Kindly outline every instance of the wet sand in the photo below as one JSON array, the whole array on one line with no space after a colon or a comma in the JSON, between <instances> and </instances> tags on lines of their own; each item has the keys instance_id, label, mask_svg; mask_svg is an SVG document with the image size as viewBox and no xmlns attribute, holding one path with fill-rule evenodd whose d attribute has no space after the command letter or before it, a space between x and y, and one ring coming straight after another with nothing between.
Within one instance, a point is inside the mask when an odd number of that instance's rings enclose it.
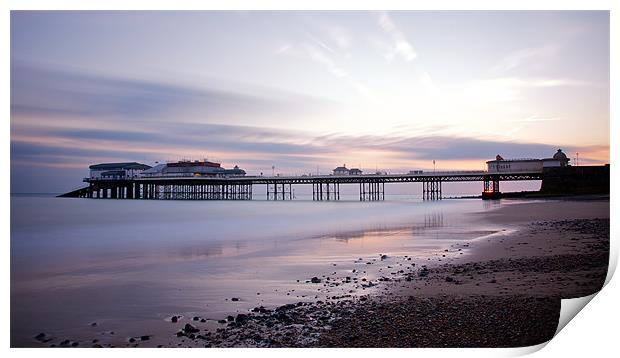
<instances>
[{"instance_id":1,"label":"wet sand","mask_svg":"<svg viewBox=\"0 0 620 358\"><path fill-rule=\"evenodd\" d=\"M557 201L531 204L521 204L500 209L486 219L508 227L495 235L471 242L466 256L410 275L407 284L398 283L392 300L376 300L361 306L353 314L338 320L319 342L320 346L397 347L516 347L540 344L552 338L557 327L561 299L581 297L595 293L602 288L607 274L609 254L609 203L604 201L590 202Z\"/></svg>"},{"instance_id":2,"label":"wet sand","mask_svg":"<svg viewBox=\"0 0 620 358\"><path fill-rule=\"evenodd\" d=\"M465 295L472 294L506 295L516 292L525 292L529 295L543 295L570 298L586 296L598 291L602 286L606 277L609 252L609 201L571 201L559 200L536 203L514 204L486 214L480 220L492 222L505 227L497 233L471 241L464 256L432 269L424 285L411 285L402 289L401 294L434 295L439 293Z\"/></svg>"},{"instance_id":3,"label":"wet sand","mask_svg":"<svg viewBox=\"0 0 620 358\"><path fill-rule=\"evenodd\" d=\"M303 284L321 287L327 294L318 299L272 307L267 304L214 321L199 314L192 317L174 317L160 324L166 325L177 334L170 337L152 337L147 333L154 330L147 327L117 346L149 347L160 346L185 347L514 347L538 344L551 339L557 327L561 298L579 297L596 292L602 287L606 275L609 251L609 200L581 201L559 200L509 205L477 217L481 224L498 228L494 233L454 245L425 259L413 256L387 254L372 261L373 265L381 266L376 277L367 280L358 268L329 277L320 276ZM345 285L366 288L367 293L360 295L340 294ZM368 263L352 258L362 268ZM60 346L71 346L74 342L66 341ZM85 346L100 346L97 340ZM48 338L44 336L36 339L43 342Z\"/></svg>"},{"instance_id":4,"label":"wet sand","mask_svg":"<svg viewBox=\"0 0 620 358\"><path fill-rule=\"evenodd\" d=\"M560 299L584 296L600 290L606 277L609 248L609 201L553 201L521 204L502 208L480 220L489 220L505 228L492 236L468 242L464 255L446 259L441 265L420 266L389 279L385 294L356 299L282 306L273 311L254 312L232 318L227 326L196 339L207 346L330 347L518 347L538 344L553 338L559 317ZM198 336L182 331L182 345Z\"/></svg>"}]
</instances>

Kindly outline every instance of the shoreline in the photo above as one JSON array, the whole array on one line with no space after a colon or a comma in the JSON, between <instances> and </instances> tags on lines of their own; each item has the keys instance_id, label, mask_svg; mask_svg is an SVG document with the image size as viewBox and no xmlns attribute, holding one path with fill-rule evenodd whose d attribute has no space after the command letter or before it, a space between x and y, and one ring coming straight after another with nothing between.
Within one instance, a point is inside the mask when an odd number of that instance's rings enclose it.
<instances>
[{"instance_id":1,"label":"shoreline","mask_svg":"<svg viewBox=\"0 0 620 358\"><path fill-rule=\"evenodd\" d=\"M502 199L539 200L558 200L579 201L602 200L609 200L609 194L599 194L595 193L591 194L558 193L546 193L538 191L521 191L519 192L502 192L500 197L498 199ZM471 199L482 199L482 195L465 195L461 196L446 196L441 199L448 200ZM493 200L498 200L496 199L490 199Z\"/></svg>"},{"instance_id":2,"label":"shoreline","mask_svg":"<svg viewBox=\"0 0 620 358\"><path fill-rule=\"evenodd\" d=\"M257 307L222 320L215 326L206 326L202 317L178 317L176 322L161 322L177 329L176 337L155 337L139 334L122 344L102 346L163 347L512 347L539 344L553 337L559 316L560 298L585 296L599 290L606 277L609 236L609 201L553 200L509 204L476 218L480 223L505 228L495 233L465 242L450 252L438 252L440 262L426 261L406 256L386 258L387 269L373 282L359 282L371 292L360 296L336 296L323 300L306 301L275 307ZM320 282L328 289L340 285L336 280ZM93 341L92 347L101 347L100 343ZM38 341L44 344L46 337L39 337ZM72 346L69 341L59 346ZM351 282L349 276L343 282Z\"/></svg>"},{"instance_id":3,"label":"shoreline","mask_svg":"<svg viewBox=\"0 0 620 358\"><path fill-rule=\"evenodd\" d=\"M520 204L499 209L491 219L494 223L516 225L516 231L497 240L480 239L472 243L471 254L426 271L423 278L417 277L417 284L399 285L392 301L373 304L373 309L387 316L381 319L371 313L365 319L347 318L326 334L325 346L337 346L347 340L342 333L346 327L352 327L358 333L380 327L377 331L388 330L397 322L400 340L408 339L412 346L435 347L449 346L458 347L515 347L539 344L551 339L556 331L561 299L581 297L597 292L602 288L607 274L609 254L609 202L588 205L591 211L579 211L586 206L577 202L547 202L534 204ZM361 341L352 345L370 347L409 346L397 340L381 340L370 334L361 333ZM443 334L442 340L426 339L417 327L421 324L442 327L433 333ZM452 332L449 322L458 326L466 325L466 332L478 332L464 341L458 332ZM455 309L460 314L441 317L443 313L431 308L418 308L428 302L445 310ZM392 312L410 317L399 322ZM496 322L499 314L514 322ZM539 220L533 221L529 218L539 215ZM468 317L463 324L463 311ZM541 322L554 323L541 326ZM560 212L551 209L565 209ZM494 329L480 329L486 326Z\"/></svg>"},{"instance_id":4,"label":"shoreline","mask_svg":"<svg viewBox=\"0 0 620 358\"><path fill-rule=\"evenodd\" d=\"M465 256L446 259L446 263L431 267L421 266L398 278L391 279L383 294L364 296L355 299L332 302L301 303L281 306L273 310L262 309L233 317L226 327L202 335L182 329L179 333L181 344L196 340L207 347L518 347L539 344L551 339L555 333L559 317L560 299L584 296L600 290L606 277L609 246L609 201L554 201L516 204L501 208L481 220L514 228L514 232L501 236L497 241L487 237L469 242L470 248Z\"/></svg>"}]
</instances>

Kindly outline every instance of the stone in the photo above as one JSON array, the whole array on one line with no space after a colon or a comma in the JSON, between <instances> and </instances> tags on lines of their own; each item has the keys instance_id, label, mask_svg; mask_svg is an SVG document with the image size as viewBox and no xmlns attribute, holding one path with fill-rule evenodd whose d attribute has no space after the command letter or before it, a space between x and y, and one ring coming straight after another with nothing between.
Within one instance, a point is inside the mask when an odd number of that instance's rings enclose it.
<instances>
[{"instance_id":1,"label":"stone","mask_svg":"<svg viewBox=\"0 0 620 358\"><path fill-rule=\"evenodd\" d=\"M176 316L172 316L171 318L171 322L174 323L176 323L178 321L178 317Z\"/></svg>"},{"instance_id":2,"label":"stone","mask_svg":"<svg viewBox=\"0 0 620 358\"><path fill-rule=\"evenodd\" d=\"M235 319L235 323L240 324L238 325L244 324L249 320L249 316L245 314L238 314Z\"/></svg>"},{"instance_id":3,"label":"stone","mask_svg":"<svg viewBox=\"0 0 620 358\"><path fill-rule=\"evenodd\" d=\"M240 299L236 297L234 297L230 299L234 302L236 302L240 300Z\"/></svg>"},{"instance_id":4,"label":"stone","mask_svg":"<svg viewBox=\"0 0 620 358\"><path fill-rule=\"evenodd\" d=\"M321 283L321 279L320 279L317 277L312 277L311 280L312 283Z\"/></svg>"},{"instance_id":5,"label":"stone","mask_svg":"<svg viewBox=\"0 0 620 358\"><path fill-rule=\"evenodd\" d=\"M285 311L291 309L293 309L297 306L294 304L285 304L287 305L283 305L276 308L276 311Z\"/></svg>"},{"instance_id":6,"label":"stone","mask_svg":"<svg viewBox=\"0 0 620 358\"><path fill-rule=\"evenodd\" d=\"M145 341L150 340L150 336L148 335L144 335L139 338L143 341Z\"/></svg>"},{"instance_id":7,"label":"stone","mask_svg":"<svg viewBox=\"0 0 620 358\"><path fill-rule=\"evenodd\" d=\"M188 322L184 327L185 334L186 333L194 333L199 332L199 329L198 329L190 324Z\"/></svg>"}]
</instances>

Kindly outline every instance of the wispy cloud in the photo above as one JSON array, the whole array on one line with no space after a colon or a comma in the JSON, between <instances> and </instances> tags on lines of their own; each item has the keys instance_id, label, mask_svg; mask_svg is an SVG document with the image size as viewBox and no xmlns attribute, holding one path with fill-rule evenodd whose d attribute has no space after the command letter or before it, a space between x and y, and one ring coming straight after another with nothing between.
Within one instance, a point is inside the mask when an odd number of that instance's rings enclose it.
<instances>
[{"instance_id":1,"label":"wispy cloud","mask_svg":"<svg viewBox=\"0 0 620 358\"><path fill-rule=\"evenodd\" d=\"M88 164L110 161L139 161L148 163L186 158L196 159L206 157L223 162L226 167L237 164L252 173L264 171L274 165L282 172L293 173L303 173L314 170L317 166L328 168L343 161L361 163L365 167L390 163L392 169L419 167L432 160L441 160L445 163L462 160L471 160L482 162L498 153L510 157L547 157L555 151L555 146L540 143L497 140L487 140L475 138L425 134L407 135L396 133L389 135L352 135L341 133L327 133L322 135L263 127L173 122L160 124L156 127L110 128L106 129L73 127L41 127L11 132L11 168L18 174L36 167L53 183L58 176L57 191L72 188L75 184L69 185L62 168L72 168L75 178L79 178L86 170ZM567 146L566 151L595 152L587 148ZM12 181L16 186L14 191L19 191L20 182ZM42 115L42 123L47 119ZM19 117L11 119L19 121ZM372 158L366 153L372 153Z\"/></svg>"},{"instance_id":2,"label":"wispy cloud","mask_svg":"<svg viewBox=\"0 0 620 358\"><path fill-rule=\"evenodd\" d=\"M380 12L378 16L378 24L383 31L388 37L390 41L385 44L385 50L384 57L388 62L392 62L395 58L399 57L406 61L412 61L417 58L417 54L413 47L406 37L397 27L392 20L387 12Z\"/></svg>"},{"instance_id":3,"label":"wispy cloud","mask_svg":"<svg viewBox=\"0 0 620 358\"><path fill-rule=\"evenodd\" d=\"M517 120L517 122L544 122L555 121L559 120L559 118L553 117L540 117L536 115L532 115L532 116L525 118Z\"/></svg>"},{"instance_id":4,"label":"wispy cloud","mask_svg":"<svg viewBox=\"0 0 620 358\"><path fill-rule=\"evenodd\" d=\"M143 125L142 122L155 123L169 121L173 118L185 122L225 121L229 123L245 122L250 117L255 124L275 115L297 115L302 105L305 111L318 113L324 108L334 106L335 102L310 96L276 90L247 88L237 85L240 90L224 89L221 83L214 83L212 87L199 87L154 80L146 80L72 71L63 68L47 67L39 67L25 64L13 63L11 69L11 114L31 118L56 116L61 123L77 117L83 122L88 120L99 121L98 125Z\"/></svg>"},{"instance_id":5,"label":"wispy cloud","mask_svg":"<svg viewBox=\"0 0 620 358\"><path fill-rule=\"evenodd\" d=\"M107 129L71 129L45 128L25 134L14 135L11 139L11 162L26 160L46 162L53 157L82 157L81 162L91 162L107 158L119 158L130 160L147 158L152 161L179 158L185 155L204 156L211 154L230 163L245 165L247 159L265 158L281 166L278 159L284 156L295 156L299 159L294 168L309 168L320 159L322 165L329 164L332 156L352 156L352 153L368 151L384 153L385 160L397 158L405 163L409 161L435 159L449 160L490 158L499 151L514 156L543 156L553 152L553 146L538 143L485 140L468 137L457 137L437 135L430 136L424 135L409 136L397 135L386 136L368 135L356 136L339 133L334 133L316 136L309 133L285 131L272 128L239 126L187 124L183 126L167 126L156 132L147 128L131 131ZM361 159L352 157L351 161Z\"/></svg>"},{"instance_id":6,"label":"wispy cloud","mask_svg":"<svg viewBox=\"0 0 620 358\"><path fill-rule=\"evenodd\" d=\"M327 51L332 54L336 54L337 52L332 48L325 43L325 42L318 39L310 34L307 34L307 35L314 43L318 45L323 49Z\"/></svg>"},{"instance_id":7,"label":"wispy cloud","mask_svg":"<svg viewBox=\"0 0 620 358\"><path fill-rule=\"evenodd\" d=\"M510 53L502 59L500 63L493 68L493 71L500 72L509 71L524 65L539 65L544 59L556 54L558 50L558 46L554 45L546 45L546 46L531 48L525 48Z\"/></svg>"},{"instance_id":8,"label":"wispy cloud","mask_svg":"<svg viewBox=\"0 0 620 358\"><path fill-rule=\"evenodd\" d=\"M333 75L340 78L349 76L348 72L336 64L334 60L323 50L316 46L308 43L303 43L302 46L310 58L317 63L321 64L323 66Z\"/></svg>"},{"instance_id":9,"label":"wispy cloud","mask_svg":"<svg viewBox=\"0 0 620 358\"><path fill-rule=\"evenodd\" d=\"M530 89L540 89L556 87L579 86L585 86L592 85L588 82L570 79L532 78L508 77L501 77L497 78L470 81L465 87L464 92L465 99L472 102L492 103L516 101L523 99L523 92Z\"/></svg>"},{"instance_id":10,"label":"wispy cloud","mask_svg":"<svg viewBox=\"0 0 620 358\"><path fill-rule=\"evenodd\" d=\"M309 41L302 42L297 45L285 44L278 47L276 51L277 55L288 55L294 57L308 59L319 65L325 69L332 75L341 80L366 99L376 101L373 91L363 83L355 78L348 70L343 67L340 63L345 61L348 54L343 55L338 51L326 44L325 42L310 34L307 34Z\"/></svg>"},{"instance_id":11,"label":"wispy cloud","mask_svg":"<svg viewBox=\"0 0 620 358\"><path fill-rule=\"evenodd\" d=\"M322 25L323 32L325 32L330 40L342 51L346 51L352 46L353 42L351 33L343 27L335 24L330 24Z\"/></svg>"},{"instance_id":12,"label":"wispy cloud","mask_svg":"<svg viewBox=\"0 0 620 358\"><path fill-rule=\"evenodd\" d=\"M507 77L501 77L497 78L489 79L477 81L483 84L511 87L531 88L540 87L548 87L571 86L582 86L589 85L589 83L584 81L570 79L534 78Z\"/></svg>"},{"instance_id":13,"label":"wispy cloud","mask_svg":"<svg viewBox=\"0 0 620 358\"><path fill-rule=\"evenodd\" d=\"M419 81L422 86L426 89L427 93L434 96L434 95L438 95L440 93L440 89L439 88L435 83L429 73L425 71L420 71L419 74Z\"/></svg>"},{"instance_id":14,"label":"wispy cloud","mask_svg":"<svg viewBox=\"0 0 620 358\"><path fill-rule=\"evenodd\" d=\"M275 54L279 55L283 54L287 54L292 48L292 47L289 43L285 43L278 46L275 51Z\"/></svg>"}]
</instances>

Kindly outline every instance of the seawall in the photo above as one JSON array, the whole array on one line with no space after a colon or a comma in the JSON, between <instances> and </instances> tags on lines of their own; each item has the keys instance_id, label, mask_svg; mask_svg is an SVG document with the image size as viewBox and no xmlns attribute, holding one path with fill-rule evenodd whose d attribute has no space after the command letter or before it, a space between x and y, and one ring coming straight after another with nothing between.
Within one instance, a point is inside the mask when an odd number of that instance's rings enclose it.
<instances>
[{"instance_id":1,"label":"seawall","mask_svg":"<svg viewBox=\"0 0 620 358\"><path fill-rule=\"evenodd\" d=\"M610 188L610 164L602 166L574 166L546 168L543 170L542 183L540 193L552 195L557 194L609 194Z\"/></svg>"}]
</instances>

